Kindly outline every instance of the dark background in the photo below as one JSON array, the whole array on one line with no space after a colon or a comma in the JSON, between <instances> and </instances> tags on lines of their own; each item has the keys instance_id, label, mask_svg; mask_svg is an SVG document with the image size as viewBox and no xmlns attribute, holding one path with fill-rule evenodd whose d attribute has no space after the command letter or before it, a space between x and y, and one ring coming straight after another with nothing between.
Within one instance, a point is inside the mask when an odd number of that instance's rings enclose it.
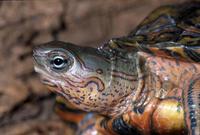
<instances>
[{"instance_id":1,"label":"dark background","mask_svg":"<svg viewBox=\"0 0 200 135\"><path fill-rule=\"evenodd\" d=\"M123 36L132 30L142 21L147 14L157 7L168 4L179 3L187 0L31 0L27 1L0 1L0 135L62 135L64 134L69 135L73 133L72 129L61 120L53 111L54 96L41 84L37 75L33 70L32 51L33 46L56 39L64 41L72 42L79 45L94 46L98 46L109 39L113 37Z\"/></svg>"}]
</instances>

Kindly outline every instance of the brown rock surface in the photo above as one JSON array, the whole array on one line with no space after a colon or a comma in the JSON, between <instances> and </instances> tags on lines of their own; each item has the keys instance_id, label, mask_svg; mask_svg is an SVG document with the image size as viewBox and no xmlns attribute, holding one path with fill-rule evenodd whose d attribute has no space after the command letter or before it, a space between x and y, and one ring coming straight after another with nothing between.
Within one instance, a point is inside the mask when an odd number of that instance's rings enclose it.
<instances>
[{"instance_id":1,"label":"brown rock surface","mask_svg":"<svg viewBox=\"0 0 200 135\"><path fill-rule=\"evenodd\" d=\"M53 111L54 95L50 94L46 89L39 81L38 77L33 70L32 57L32 50L33 46L56 39L75 43L80 45L95 46L99 45L112 37L121 36L126 34L132 30L150 11L161 5L176 3L185 1L187 0L114 0L61 0L34 0L32 1L1 1L0 4L0 82L0 135L61 135L64 133L67 135L73 134L72 129L57 117Z\"/></svg>"}]
</instances>

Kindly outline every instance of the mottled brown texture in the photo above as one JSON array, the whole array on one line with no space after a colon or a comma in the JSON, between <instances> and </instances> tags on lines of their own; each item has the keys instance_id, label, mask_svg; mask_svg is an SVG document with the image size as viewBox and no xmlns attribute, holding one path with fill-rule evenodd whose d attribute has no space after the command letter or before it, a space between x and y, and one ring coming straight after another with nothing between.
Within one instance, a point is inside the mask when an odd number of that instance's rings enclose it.
<instances>
[{"instance_id":1,"label":"mottled brown texture","mask_svg":"<svg viewBox=\"0 0 200 135\"><path fill-rule=\"evenodd\" d=\"M117 36L126 35L131 30L152 10L161 5L175 3L184 1L186 0L144 0L140 1L134 0L112 0L108 1L96 0L84 0L80 1L76 0L70 0L66 1L62 0L46 1L35 0L33 1L1 1L0 6L0 88L0 134L8 135L25 134L51 134L47 131L50 126L54 129L53 134L61 134L68 129L59 118L54 119L54 114L52 110L52 106L54 101L48 102L43 112L46 117L42 118L37 114L37 110L40 110L38 104L43 104L43 102L48 101L50 96L46 89L39 81L38 77L33 71L32 58L32 46L56 39L73 42L82 45L95 46L113 37ZM32 104L32 102L36 102L35 108L31 105L29 111L24 111L23 106L26 104ZM37 100L37 97L47 97L43 100ZM20 106L18 111L23 111L19 114L15 109ZM34 96L36 101L33 101L29 98ZM15 117L11 119L9 115L15 115ZM36 117L30 117L33 113ZM39 125L37 123L45 123ZM23 119L27 116L26 120Z\"/></svg>"}]
</instances>

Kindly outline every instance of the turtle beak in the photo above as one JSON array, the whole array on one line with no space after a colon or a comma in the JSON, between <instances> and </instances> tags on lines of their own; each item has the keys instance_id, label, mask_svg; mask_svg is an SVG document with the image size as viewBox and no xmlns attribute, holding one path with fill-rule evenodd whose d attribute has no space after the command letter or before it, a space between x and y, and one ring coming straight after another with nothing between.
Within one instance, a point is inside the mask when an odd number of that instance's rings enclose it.
<instances>
[{"instance_id":1,"label":"turtle beak","mask_svg":"<svg viewBox=\"0 0 200 135\"><path fill-rule=\"evenodd\" d=\"M37 69L40 69L38 68L43 69L45 66L45 62L47 55L44 50L45 49L39 46L38 46L34 48L33 51L33 58L35 71L37 72Z\"/></svg>"},{"instance_id":2,"label":"turtle beak","mask_svg":"<svg viewBox=\"0 0 200 135\"><path fill-rule=\"evenodd\" d=\"M42 66L42 60L41 62L42 57L36 47L35 49L34 47L33 54L34 66Z\"/></svg>"},{"instance_id":3,"label":"turtle beak","mask_svg":"<svg viewBox=\"0 0 200 135\"><path fill-rule=\"evenodd\" d=\"M42 57L46 57L46 55L49 50L41 46L36 46L35 48L34 46L33 53L33 57L39 57L37 56Z\"/></svg>"}]
</instances>

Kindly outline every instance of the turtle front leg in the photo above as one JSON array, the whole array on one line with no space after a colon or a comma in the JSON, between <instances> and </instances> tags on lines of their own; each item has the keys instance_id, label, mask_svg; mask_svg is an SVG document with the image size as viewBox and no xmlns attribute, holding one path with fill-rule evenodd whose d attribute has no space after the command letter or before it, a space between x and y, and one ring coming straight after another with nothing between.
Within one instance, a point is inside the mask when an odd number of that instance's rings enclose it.
<instances>
[{"instance_id":1,"label":"turtle front leg","mask_svg":"<svg viewBox=\"0 0 200 135\"><path fill-rule=\"evenodd\" d=\"M200 76L197 78L192 79L189 83L189 87L184 91L183 96L183 100L185 111L185 119L188 129L190 135L200 135Z\"/></svg>"},{"instance_id":2,"label":"turtle front leg","mask_svg":"<svg viewBox=\"0 0 200 135\"><path fill-rule=\"evenodd\" d=\"M107 118L98 115L93 113L88 113L83 120L79 123L78 130L76 134L77 135L106 135L104 134L109 135L115 135L112 131L108 129L107 124Z\"/></svg>"},{"instance_id":3,"label":"turtle front leg","mask_svg":"<svg viewBox=\"0 0 200 135\"><path fill-rule=\"evenodd\" d=\"M85 115L84 119L78 124L78 129L76 133L76 135L94 135L92 134L96 135L100 135L102 134L97 132L100 132L96 129L95 125L97 117L96 115L92 113L87 113L89 114Z\"/></svg>"},{"instance_id":4,"label":"turtle front leg","mask_svg":"<svg viewBox=\"0 0 200 135\"><path fill-rule=\"evenodd\" d=\"M99 135L135 135L141 135L137 129L133 127L124 120L123 116L119 116L114 118L109 118L101 116L96 115L91 113L89 113L85 118L79 125L79 130L77 134L78 135L94 135L92 134Z\"/></svg>"}]
</instances>

